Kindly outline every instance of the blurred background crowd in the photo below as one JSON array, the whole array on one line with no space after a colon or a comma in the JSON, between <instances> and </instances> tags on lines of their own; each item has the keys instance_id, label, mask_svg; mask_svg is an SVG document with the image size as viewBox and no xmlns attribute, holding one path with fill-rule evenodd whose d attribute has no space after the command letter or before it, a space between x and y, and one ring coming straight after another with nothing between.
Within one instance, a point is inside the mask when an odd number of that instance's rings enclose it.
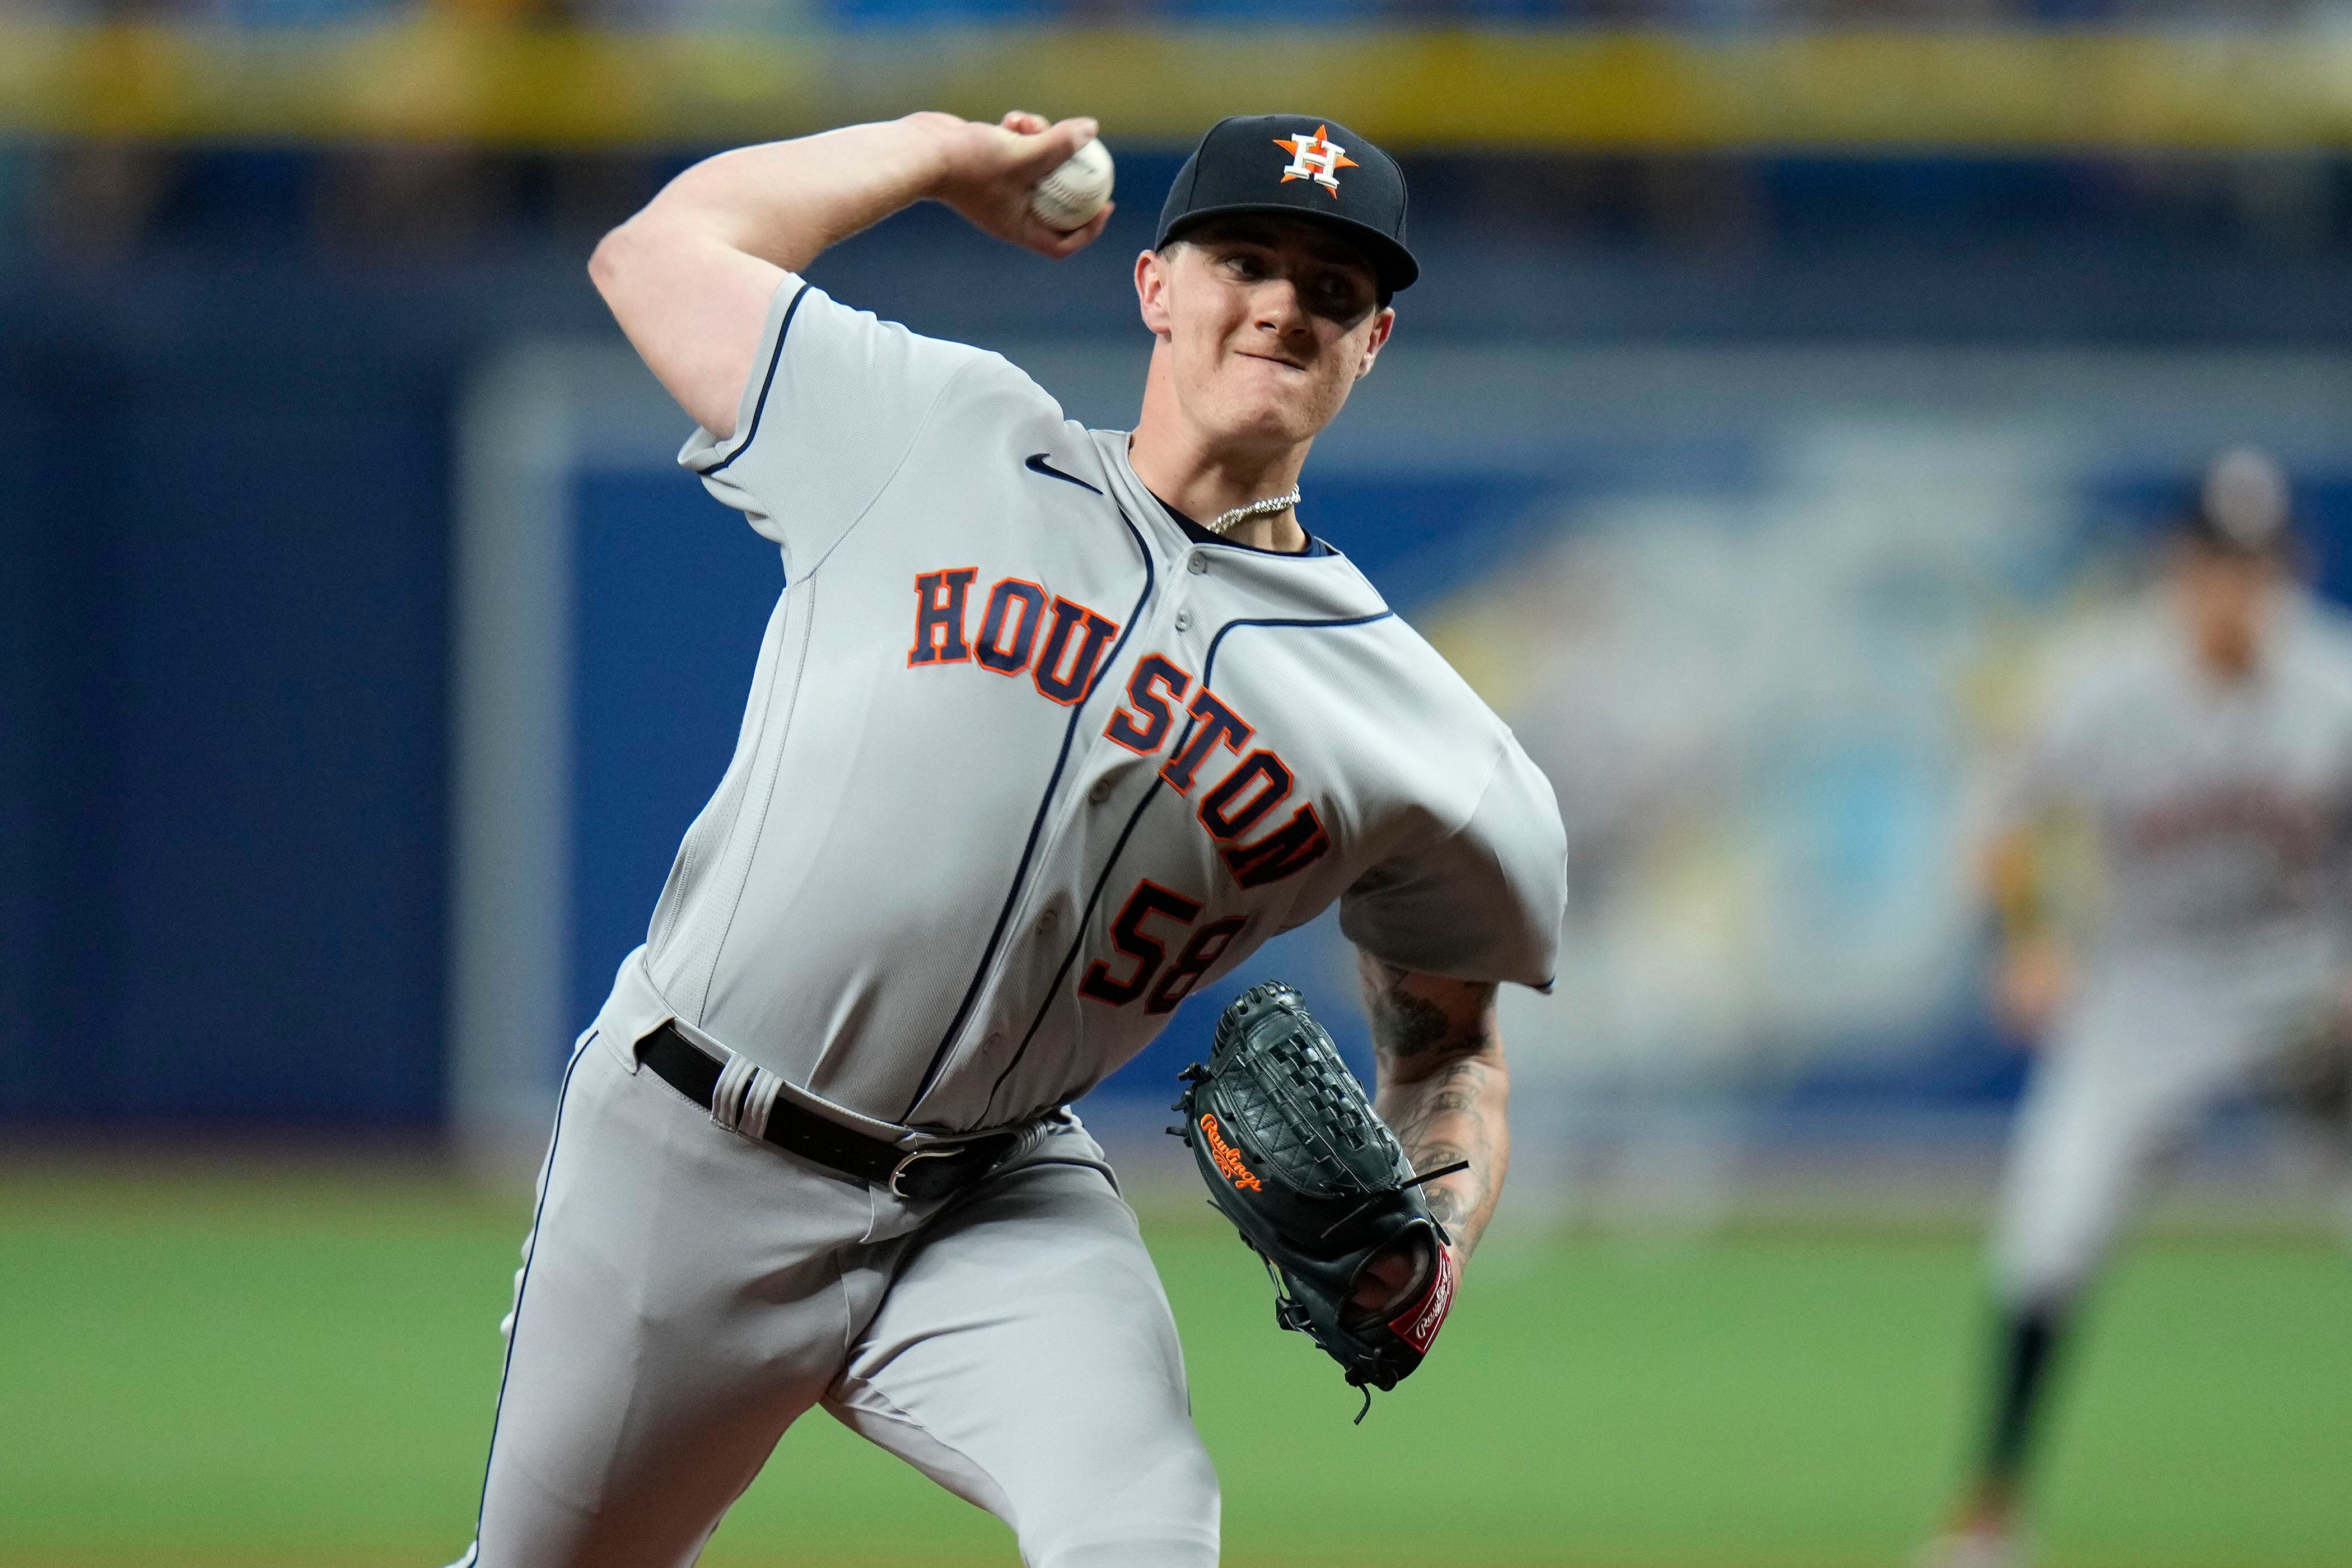
<instances>
[{"instance_id":1,"label":"blurred background crowd","mask_svg":"<svg viewBox=\"0 0 2352 1568\"><path fill-rule=\"evenodd\" d=\"M1265 20L1261 8L1234 0L29 0L34 14L73 18L174 18L262 27L386 22L422 14L640 27L770 27L950 21L989 22L1055 20L1081 23ZM1728 30L1797 26L2132 24L2238 27L2328 22L2347 10L2339 0L1341 0L1322 16L1402 21L1549 22Z\"/></svg>"},{"instance_id":2,"label":"blurred background crowd","mask_svg":"<svg viewBox=\"0 0 2352 1568\"><path fill-rule=\"evenodd\" d=\"M774 557L669 461L686 426L635 365L585 280L588 248L688 161L725 142L924 107L1097 114L1119 163L1118 213L1101 245L1055 270L919 208L828 254L815 274L835 294L927 331L1002 348L1093 425L1131 422L1145 352L1127 272L1184 148L1219 114L1283 104L1354 124L1403 155L1425 281L1402 301L1398 340L1307 470L1306 523L1354 558L1511 721L1557 784L1575 848L1568 964L1556 994L1506 1003L1521 1091L1523 1225L1583 1213L1687 1227L1755 1198L1759 1172L1828 1173L1837 1204L1885 1204L1930 1178L1979 1196L2023 1066L1983 1003L1984 923L1967 863L1978 781L2026 720L2045 656L2129 600L2214 452L2251 443L2284 465L2323 599L2352 589L2352 6L2319 0L1350 0L1303 11L1205 0L29 0L0 20L0 1148L26 1151L531 1145L565 1047L642 929L678 835L724 765L774 579ZM1086 1110L1107 1127L1155 1127L1168 1083L1223 994L1204 994ZM2200 1167L2218 1181L2276 1172L2266 1121L2247 1104L2208 1128ZM1311 929L1258 964L1348 1013L1343 952Z\"/></svg>"}]
</instances>

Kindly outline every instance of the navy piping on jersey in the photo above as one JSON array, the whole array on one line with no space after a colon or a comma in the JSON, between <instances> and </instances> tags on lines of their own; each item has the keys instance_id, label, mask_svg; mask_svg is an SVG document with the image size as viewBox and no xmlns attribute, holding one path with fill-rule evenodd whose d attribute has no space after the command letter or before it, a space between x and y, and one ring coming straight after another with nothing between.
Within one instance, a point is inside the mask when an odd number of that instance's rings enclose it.
<instances>
[{"instance_id":1,"label":"navy piping on jersey","mask_svg":"<svg viewBox=\"0 0 2352 1568\"><path fill-rule=\"evenodd\" d=\"M572 1075L582 1058L596 1046L598 1031L592 1031L574 1051L566 1067L560 1087L546 1168L534 1213L530 1235L530 1254L527 1256L517 1285L512 1321L509 1326L498 1399L495 1406L489 1455L486 1457L484 1482L478 1510L476 1539L464 1562L478 1555L481 1527L504 1397L510 1374L515 1344L521 1330L521 1311L530 1275L536 1255L547 1197L554 1184L553 1163L560 1141L565 1101Z\"/></svg>"},{"instance_id":2,"label":"navy piping on jersey","mask_svg":"<svg viewBox=\"0 0 2352 1568\"><path fill-rule=\"evenodd\" d=\"M777 338L750 425L736 450L727 458L709 468L694 470L700 476L706 478L724 470L748 451L756 437L793 319L810 288L804 280L789 303L778 330Z\"/></svg>"},{"instance_id":3,"label":"navy piping on jersey","mask_svg":"<svg viewBox=\"0 0 2352 1568\"><path fill-rule=\"evenodd\" d=\"M1140 619L1157 582L1150 553L1139 530L1120 506L1118 513L1132 537L1144 567L1144 587L1127 622L1072 710L1057 758L1037 808L1013 880L987 944L966 991L901 1121L909 1121L940 1076L992 964L1024 888L1046 816L1054 804L1079 724L1105 674L1117 666L1121 650Z\"/></svg>"},{"instance_id":4,"label":"navy piping on jersey","mask_svg":"<svg viewBox=\"0 0 2352 1568\"><path fill-rule=\"evenodd\" d=\"M996 1097L1024 1056L1058 999L1062 985L1087 941L1087 927L1124 850L1146 810L1166 784L1164 776L1156 776L1118 837L1075 925L1073 940L1031 1024L1013 1055L992 1085L987 1109L992 1111ZM1393 611L1385 609L1376 614L1336 620L1294 619L1241 619L1224 624L1213 637L1204 663L1200 689L1210 689L1215 658L1225 636L1240 627L1339 629L1372 624L1393 616ZM1192 716L1176 741L1171 754L1180 754L1200 720Z\"/></svg>"}]
</instances>

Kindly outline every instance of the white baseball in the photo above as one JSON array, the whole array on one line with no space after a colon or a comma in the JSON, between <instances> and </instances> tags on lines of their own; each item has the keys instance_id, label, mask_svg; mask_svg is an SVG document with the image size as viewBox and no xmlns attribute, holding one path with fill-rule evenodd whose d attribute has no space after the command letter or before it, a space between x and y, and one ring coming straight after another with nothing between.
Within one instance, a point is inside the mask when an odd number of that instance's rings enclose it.
<instances>
[{"instance_id":1,"label":"white baseball","mask_svg":"<svg viewBox=\"0 0 2352 1568\"><path fill-rule=\"evenodd\" d=\"M1098 137L1089 141L1036 186L1030 200L1030 211L1050 228L1066 233L1084 226L1108 203L1113 187L1114 165L1110 155Z\"/></svg>"}]
</instances>

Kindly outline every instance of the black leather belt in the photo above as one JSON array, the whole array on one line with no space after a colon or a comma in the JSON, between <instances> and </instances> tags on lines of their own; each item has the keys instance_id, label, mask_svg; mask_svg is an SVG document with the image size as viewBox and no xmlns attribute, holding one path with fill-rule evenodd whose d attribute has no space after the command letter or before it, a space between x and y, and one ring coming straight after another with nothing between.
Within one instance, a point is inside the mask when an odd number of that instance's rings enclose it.
<instances>
[{"instance_id":1,"label":"black leather belt","mask_svg":"<svg viewBox=\"0 0 2352 1568\"><path fill-rule=\"evenodd\" d=\"M767 1113L761 1138L784 1151L916 1202L949 1196L992 1171L1010 1153L1022 1134L1011 1130L910 1151L885 1140L869 1137L778 1097ZM636 1043L638 1059L669 1085L707 1110L711 1106L725 1066L667 1022Z\"/></svg>"}]
</instances>

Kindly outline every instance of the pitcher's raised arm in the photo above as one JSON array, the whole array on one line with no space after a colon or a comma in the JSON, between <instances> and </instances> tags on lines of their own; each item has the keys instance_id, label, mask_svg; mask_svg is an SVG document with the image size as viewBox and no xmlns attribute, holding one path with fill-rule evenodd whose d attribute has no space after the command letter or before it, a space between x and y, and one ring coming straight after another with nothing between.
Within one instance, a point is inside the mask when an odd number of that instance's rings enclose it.
<instances>
[{"instance_id":1,"label":"pitcher's raised arm","mask_svg":"<svg viewBox=\"0 0 2352 1568\"><path fill-rule=\"evenodd\" d=\"M772 299L787 273L800 273L828 247L922 199L940 199L987 232L1052 258L1066 257L1099 235L1108 210L1071 234L1051 230L1028 209L1035 185L1095 135L1095 121L1082 118L1049 124L1038 116L1015 111L995 126L924 111L895 121L846 127L803 138L737 149L698 163L675 178L640 212L606 236L591 258L590 274L623 330L656 377L697 423L718 437L730 437Z\"/></svg>"}]
</instances>

